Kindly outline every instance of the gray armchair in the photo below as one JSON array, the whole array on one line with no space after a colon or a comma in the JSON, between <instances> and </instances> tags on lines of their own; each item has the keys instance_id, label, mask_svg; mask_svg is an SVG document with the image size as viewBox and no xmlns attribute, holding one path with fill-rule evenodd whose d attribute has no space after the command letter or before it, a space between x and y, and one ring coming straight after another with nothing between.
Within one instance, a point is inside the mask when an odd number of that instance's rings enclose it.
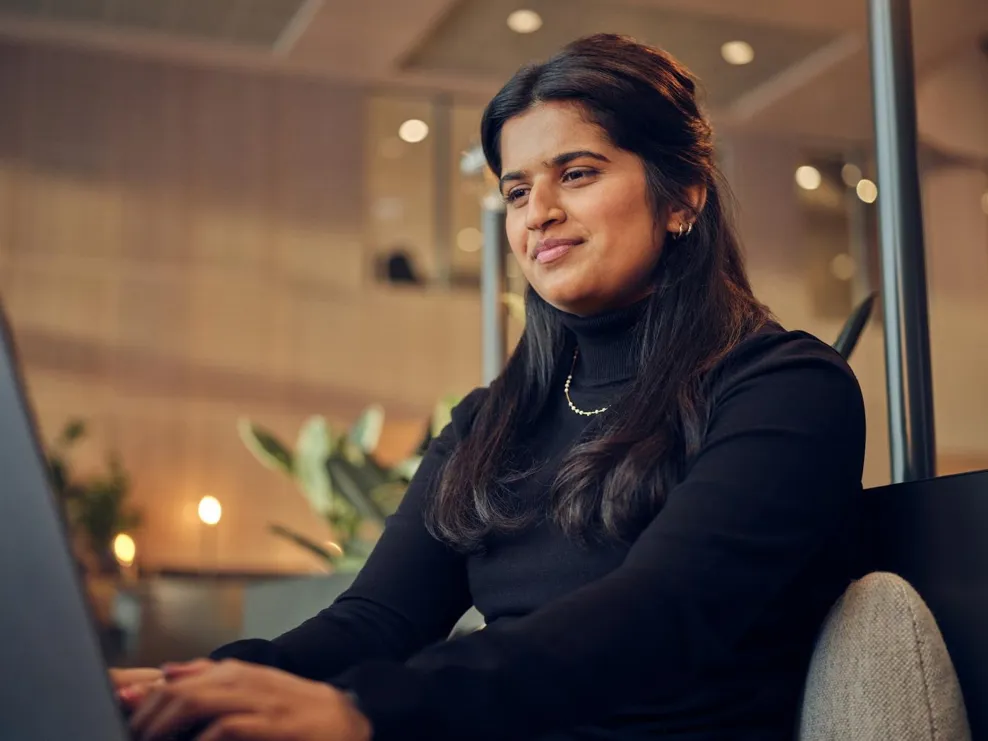
<instances>
[{"instance_id":1,"label":"gray armchair","mask_svg":"<svg viewBox=\"0 0 988 741\"><path fill-rule=\"evenodd\" d=\"M933 615L915 590L896 574L875 572L853 583L832 609L819 636L806 683L798 737L799 741L970 741L971 736L961 690L954 668Z\"/></svg>"}]
</instances>

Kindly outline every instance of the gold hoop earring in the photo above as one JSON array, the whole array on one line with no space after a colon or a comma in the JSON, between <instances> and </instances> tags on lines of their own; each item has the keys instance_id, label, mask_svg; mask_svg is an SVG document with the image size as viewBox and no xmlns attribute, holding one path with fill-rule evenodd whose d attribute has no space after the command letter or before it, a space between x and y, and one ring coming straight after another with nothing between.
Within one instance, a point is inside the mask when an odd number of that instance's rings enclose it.
<instances>
[{"instance_id":1,"label":"gold hoop earring","mask_svg":"<svg viewBox=\"0 0 988 741\"><path fill-rule=\"evenodd\" d=\"M684 234L684 226L682 222L679 225L678 232L675 237L676 241L682 238Z\"/></svg>"},{"instance_id":2,"label":"gold hoop earring","mask_svg":"<svg viewBox=\"0 0 988 741\"><path fill-rule=\"evenodd\" d=\"M689 236L691 233L693 226L693 222L690 222L687 226L687 228L684 236Z\"/></svg>"}]
</instances>

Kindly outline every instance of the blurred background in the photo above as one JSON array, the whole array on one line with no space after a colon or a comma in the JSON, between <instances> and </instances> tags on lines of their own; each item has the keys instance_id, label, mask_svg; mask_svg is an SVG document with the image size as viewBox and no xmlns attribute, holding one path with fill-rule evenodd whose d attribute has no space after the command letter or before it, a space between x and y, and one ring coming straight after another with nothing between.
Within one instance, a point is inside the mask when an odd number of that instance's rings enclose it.
<instances>
[{"instance_id":1,"label":"blurred background","mask_svg":"<svg viewBox=\"0 0 988 741\"><path fill-rule=\"evenodd\" d=\"M115 659L141 662L195 654L233 636L276 632L324 605L357 568L416 464L416 454L456 399L481 383L481 202L488 189L482 175L464 174L460 158L476 145L483 104L522 63L545 56L578 36L600 31L627 33L672 52L699 76L718 136L721 164L736 195L755 290L785 324L833 342L853 308L879 285L875 168L865 0L362 0L0 0L0 295L10 316L51 464ZM913 0L914 47L939 473L988 468L988 6L983 0ZM865 393L869 422L866 486L890 480L881 312L876 310L851 360ZM509 261L508 284L522 289Z\"/></svg>"}]
</instances>

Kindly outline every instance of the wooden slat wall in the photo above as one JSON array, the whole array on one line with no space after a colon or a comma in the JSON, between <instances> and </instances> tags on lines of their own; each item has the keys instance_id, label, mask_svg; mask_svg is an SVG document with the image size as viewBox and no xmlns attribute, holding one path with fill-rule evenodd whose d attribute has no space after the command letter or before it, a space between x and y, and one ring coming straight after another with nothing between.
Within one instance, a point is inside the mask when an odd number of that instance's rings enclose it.
<instances>
[{"instance_id":1,"label":"wooden slat wall","mask_svg":"<svg viewBox=\"0 0 988 741\"><path fill-rule=\"evenodd\" d=\"M156 566L294 570L312 567L309 557L265 533L265 524L276 519L318 537L323 531L301 498L276 475L261 468L243 448L234 429L238 415L249 414L291 439L306 414L323 413L336 422L349 421L370 401L382 401L397 423L389 432L394 456L409 442L439 394L469 390L479 376L479 308L477 294L439 294L391 290L371 284L363 242L364 100L358 91L305 80L183 68L165 64L39 48L0 45L0 293L14 324L44 435L52 437L68 417L80 415L93 421L93 437L79 450L82 470L94 468L107 448L117 449L134 478L135 496L147 512L147 525L137 539L145 562ZM226 505L215 554L202 544L194 504L209 492Z\"/></svg>"}]
</instances>

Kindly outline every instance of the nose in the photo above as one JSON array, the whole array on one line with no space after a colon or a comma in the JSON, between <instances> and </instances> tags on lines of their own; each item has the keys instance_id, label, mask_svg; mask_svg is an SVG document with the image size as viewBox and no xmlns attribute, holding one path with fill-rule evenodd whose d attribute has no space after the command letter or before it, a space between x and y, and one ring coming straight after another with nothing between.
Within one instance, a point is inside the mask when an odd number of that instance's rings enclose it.
<instances>
[{"instance_id":1,"label":"nose","mask_svg":"<svg viewBox=\"0 0 988 741\"><path fill-rule=\"evenodd\" d=\"M526 227L532 231L544 231L554 224L562 223L566 218L565 212L558 203L552 188L547 186L533 185L528 195L528 200L526 206Z\"/></svg>"}]
</instances>

